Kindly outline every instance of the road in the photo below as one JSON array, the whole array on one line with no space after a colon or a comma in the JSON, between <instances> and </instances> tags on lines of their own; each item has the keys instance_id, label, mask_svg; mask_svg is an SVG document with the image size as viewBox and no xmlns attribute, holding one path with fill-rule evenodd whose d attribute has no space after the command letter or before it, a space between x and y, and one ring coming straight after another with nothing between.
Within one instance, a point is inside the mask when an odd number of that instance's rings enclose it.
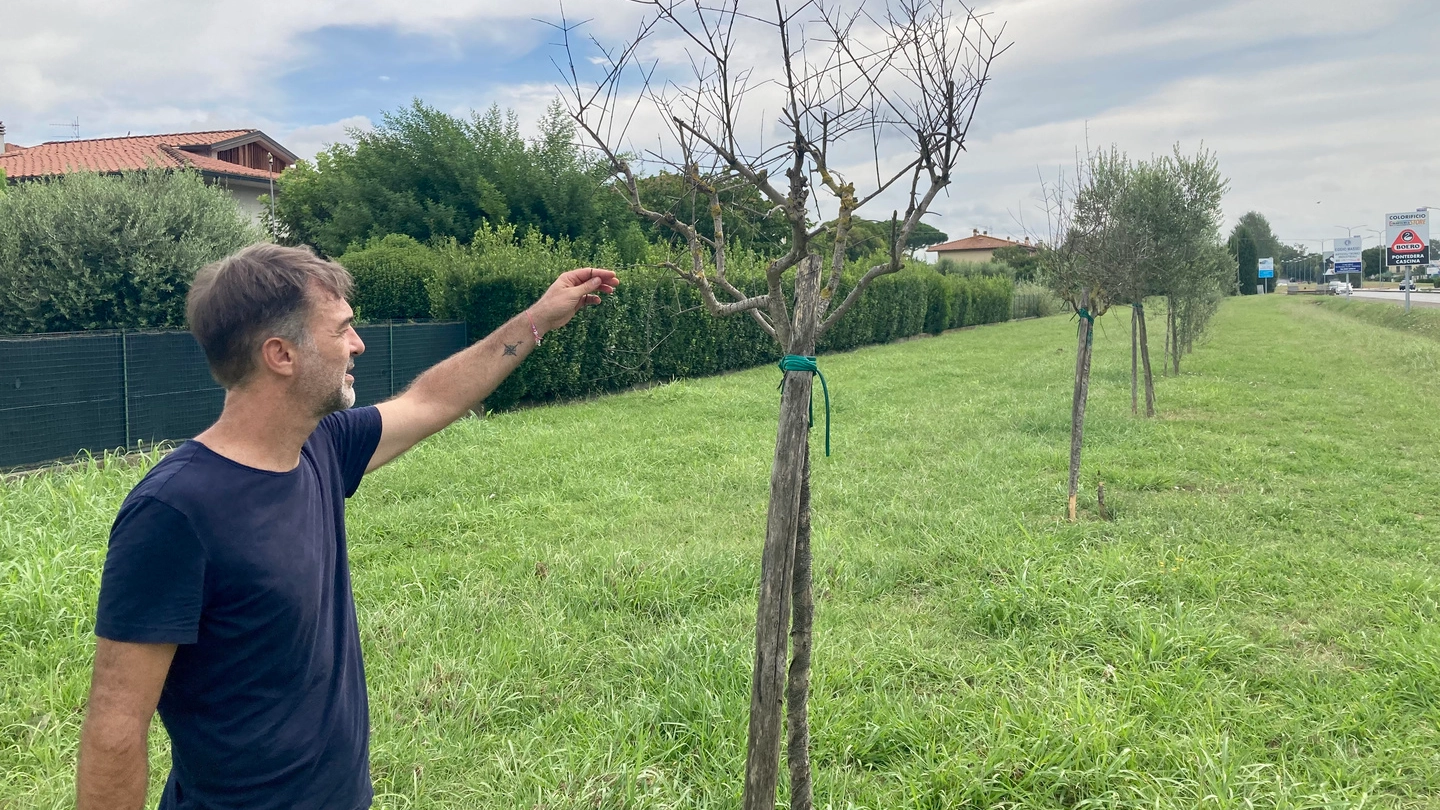
<instances>
[{"instance_id":1,"label":"road","mask_svg":"<svg viewBox=\"0 0 1440 810\"><path fill-rule=\"evenodd\" d=\"M1352 297L1356 299L1385 301L1403 305L1405 294L1399 291L1391 290L1369 290L1363 289L1353 291ZM1412 307L1440 308L1440 293L1427 291L1411 293L1411 301Z\"/></svg>"}]
</instances>

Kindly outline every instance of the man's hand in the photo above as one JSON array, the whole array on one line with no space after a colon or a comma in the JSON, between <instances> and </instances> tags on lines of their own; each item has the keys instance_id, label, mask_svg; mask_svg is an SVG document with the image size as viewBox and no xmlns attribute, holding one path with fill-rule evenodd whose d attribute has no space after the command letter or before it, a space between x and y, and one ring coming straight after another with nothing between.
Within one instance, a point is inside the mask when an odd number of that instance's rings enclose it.
<instances>
[{"instance_id":1,"label":"man's hand","mask_svg":"<svg viewBox=\"0 0 1440 810\"><path fill-rule=\"evenodd\" d=\"M613 271L599 268L580 268L562 274L529 310L536 326L543 333L563 327L584 307L601 303L600 293L614 293L619 278Z\"/></svg>"}]
</instances>

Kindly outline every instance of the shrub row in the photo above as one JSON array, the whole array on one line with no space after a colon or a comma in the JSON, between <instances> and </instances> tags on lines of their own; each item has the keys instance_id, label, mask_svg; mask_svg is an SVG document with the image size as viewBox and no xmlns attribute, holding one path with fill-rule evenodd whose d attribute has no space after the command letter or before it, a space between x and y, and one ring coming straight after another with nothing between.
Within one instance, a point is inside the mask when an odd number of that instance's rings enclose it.
<instances>
[{"instance_id":1,"label":"shrub row","mask_svg":"<svg viewBox=\"0 0 1440 810\"><path fill-rule=\"evenodd\" d=\"M485 403L491 409L504 409L522 401L536 402L588 396L652 381L713 374L778 361L779 349L751 318L742 315L719 319L709 316L695 290L670 272L641 267L624 270L618 291L601 306L586 309L565 329L551 335ZM466 320L472 341L489 333L537 299L560 272L589 263L615 267L618 256L604 255L583 260L566 245L532 235L517 241L512 228L483 228L468 247L449 242L431 248L412 242L371 243L339 258L356 276L357 311L369 319L413 317L416 285L425 287L432 318ZM942 276L926 265L915 265L875 281L851 311L821 340L820 351L839 351L945 329L1008 320L1011 316L1012 285L1008 278L991 276ZM744 290L762 291L759 259L741 253L731 257L730 278ZM848 277L860 276L858 265Z\"/></svg>"}]
</instances>

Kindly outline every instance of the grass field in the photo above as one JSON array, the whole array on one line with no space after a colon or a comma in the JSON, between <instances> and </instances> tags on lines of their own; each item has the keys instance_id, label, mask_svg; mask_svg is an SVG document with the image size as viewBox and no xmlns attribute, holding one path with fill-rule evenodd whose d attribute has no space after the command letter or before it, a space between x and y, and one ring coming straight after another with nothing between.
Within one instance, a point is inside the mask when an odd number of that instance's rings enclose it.
<instances>
[{"instance_id":1,"label":"grass field","mask_svg":"<svg viewBox=\"0 0 1440 810\"><path fill-rule=\"evenodd\" d=\"M1128 312L1100 319L1084 468L1085 520L1062 522L1075 327L1062 317L1004 324L821 359L834 400L834 457L814 460L817 629L812 710L818 808L1132 807L1137 808L1440 808L1440 370L1440 342L1306 302L1275 296L1228 301L1180 376L1158 380L1159 419L1128 416ZM778 401L775 369L760 370L462 423L367 480L349 511L354 582L370 684L378 808L600 808L735 807L739 798L764 503ZM95 594L109 520L141 468L89 468L0 485L0 808L60 808L71 799L75 747L88 678ZM1091 502L1101 479L1115 520L1097 520ZM156 787L165 772L164 734L152 742Z\"/></svg>"}]
</instances>

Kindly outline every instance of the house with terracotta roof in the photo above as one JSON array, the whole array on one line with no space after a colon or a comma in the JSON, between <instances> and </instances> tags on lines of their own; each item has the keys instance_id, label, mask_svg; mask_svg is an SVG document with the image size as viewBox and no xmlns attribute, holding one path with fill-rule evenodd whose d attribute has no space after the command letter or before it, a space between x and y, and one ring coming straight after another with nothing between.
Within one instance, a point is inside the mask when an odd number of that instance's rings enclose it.
<instances>
[{"instance_id":1,"label":"house with terracotta roof","mask_svg":"<svg viewBox=\"0 0 1440 810\"><path fill-rule=\"evenodd\" d=\"M53 141L26 147L4 142L4 126L0 123L0 167L10 182L24 182L80 171L90 171L106 174L151 168L170 169L195 169L209 183L225 188L235 197L241 210L258 220L263 208L258 197L273 193L273 182L284 169L296 162L296 156L260 130L244 129L78 140Z\"/></svg>"},{"instance_id":2,"label":"house with terracotta roof","mask_svg":"<svg viewBox=\"0 0 1440 810\"><path fill-rule=\"evenodd\" d=\"M995 250L1006 247L1021 247L1031 251L1036 250L1038 246L1032 243L1027 236L1023 242L1019 242L991 236L987 233L982 233L977 229L972 229L972 236L931 246L925 252L935 254L934 261L948 260L958 262L985 263L991 261Z\"/></svg>"}]
</instances>

